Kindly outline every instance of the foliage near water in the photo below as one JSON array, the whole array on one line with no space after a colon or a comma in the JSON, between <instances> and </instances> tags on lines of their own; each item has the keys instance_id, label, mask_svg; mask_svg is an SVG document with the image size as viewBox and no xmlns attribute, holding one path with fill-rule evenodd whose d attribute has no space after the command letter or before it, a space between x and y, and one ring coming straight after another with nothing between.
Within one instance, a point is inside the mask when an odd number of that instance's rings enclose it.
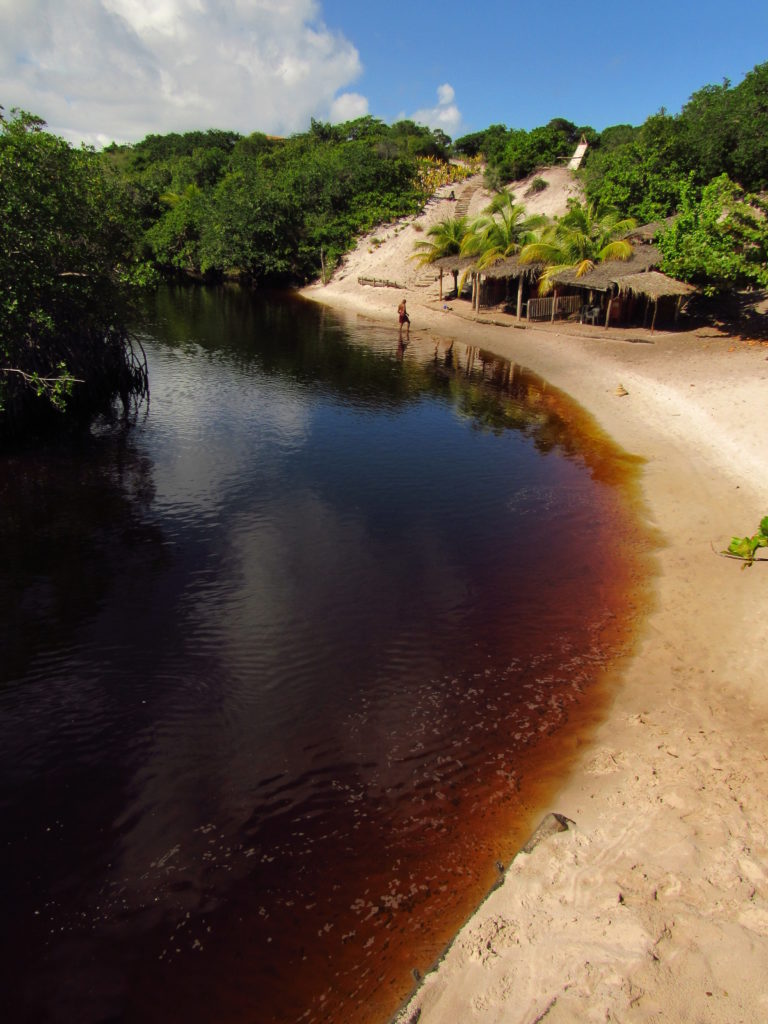
<instances>
[{"instance_id":1,"label":"foliage near water","mask_svg":"<svg viewBox=\"0 0 768 1024\"><path fill-rule=\"evenodd\" d=\"M85 418L110 408L118 395L127 409L133 397L147 392L146 368L132 345L125 327L131 289L158 281L163 274L180 272L211 279L233 276L260 284L280 285L300 283L331 271L359 234L379 223L418 213L435 188L470 174L470 169L446 163L448 136L405 120L389 127L369 117L335 126L313 122L309 131L287 139L212 130L149 137L134 146L109 146L101 155L87 148L75 148L47 131L38 116L16 111L0 119L0 435L27 428L32 421L49 424L62 411Z\"/></svg>"},{"instance_id":2,"label":"foliage near water","mask_svg":"<svg viewBox=\"0 0 768 1024\"><path fill-rule=\"evenodd\" d=\"M380 223L417 213L438 186L467 177L468 169L447 163L448 136L405 120L389 126L371 116L336 125L313 121L310 130L284 139L254 133L246 137L219 132L151 137L133 146L110 146L103 157L135 195L144 231L145 254L162 269L213 277L234 276L256 282L282 285L306 282L333 268L354 243L356 236Z\"/></svg>"},{"instance_id":3,"label":"foliage near water","mask_svg":"<svg viewBox=\"0 0 768 1024\"><path fill-rule=\"evenodd\" d=\"M91 152L73 147L43 130L41 119L22 112L5 118L0 110L0 438L54 416L65 408L84 416L110 408L113 397L120 396L127 407L131 396L146 390L146 377L141 360L136 360L124 327L119 271L130 263L134 246L132 210L122 189L106 175Z\"/></svg>"}]
</instances>

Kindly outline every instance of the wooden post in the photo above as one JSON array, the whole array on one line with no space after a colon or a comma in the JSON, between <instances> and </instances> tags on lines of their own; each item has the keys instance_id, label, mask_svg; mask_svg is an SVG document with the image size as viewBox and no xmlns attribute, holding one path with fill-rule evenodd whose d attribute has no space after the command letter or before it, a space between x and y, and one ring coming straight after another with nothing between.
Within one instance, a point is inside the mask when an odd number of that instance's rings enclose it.
<instances>
[{"instance_id":1,"label":"wooden post","mask_svg":"<svg viewBox=\"0 0 768 1024\"><path fill-rule=\"evenodd\" d=\"M517 304L516 311L516 315L517 321L521 319L522 304L523 282L523 274L521 273L518 280Z\"/></svg>"},{"instance_id":2,"label":"wooden post","mask_svg":"<svg viewBox=\"0 0 768 1024\"><path fill-rule=\"evenodd\" d=\"M607 329L609 325L610 319L611 308L613 300L613 295L609 299L607 307L606 314L605 328Z\"/></svg>"},{"instance_id":3,"label":"wooden post","mask_svg":"<svg viewBox=\"0 0 768 1024\"><path fill-rule=\"evenodd\" d=\"M557 291L555 287L553 290L553 301L551 318L551 322L554 322L557 297Z\"/></svg>"},{"instance_id":4,"label":"wooden post","mask_svg":"<svg viewBox=\"0 0 768 1024\"><path fill-rule=\"evenodd\" d=\"M676 302L674 318L674 324L677 325L681 308L682 301L683 297L682 295L678 295Z\"/></svg>"},{"instance_id":5,"label":"wooden post","mask_svg":"<svg viewBox=\"0 0 768 1024\"><path fill-rule=\"evenodd\" d=\"M440 267L439 274L439 301L442 302L443 298L443 269L444 268Z\"/></svg>"},{"instance_id":6,"label":"wooden post","mask_svg":"<svg viewBox=\"0 0 768 1024\"><path fill-rule=\"evenodd\" d=\"M650 329L653 334L655 324L658 306L658 299L654 299L654 311Z\"/></svg>"}]
</instances>

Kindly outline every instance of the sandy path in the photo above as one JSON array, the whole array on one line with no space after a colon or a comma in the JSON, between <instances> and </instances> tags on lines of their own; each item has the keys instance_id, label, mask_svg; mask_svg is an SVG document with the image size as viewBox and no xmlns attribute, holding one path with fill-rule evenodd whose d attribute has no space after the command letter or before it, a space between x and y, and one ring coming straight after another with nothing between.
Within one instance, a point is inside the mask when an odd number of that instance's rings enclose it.
<instances>
[{"instance_id":1,"label":"sandy path","mask_svg":"<svg viewBox=\"0 0 768 1024\"><path fill-rule=\"evenodd\" d=\"M427 976L400 1019L421 1024L528 1024L578 1021L757 1022L768 1020L768 677L764 662L768 632L768 564L748 569L712 553L736 533L752 532L768 507L768 347L690 333L601 332L587 327L526 329L475 322L438 307L435 282L410 268L414 229L408 224L370 254L363 242L343 273L325 289L311 288L304 293L354 315L385 317L395 326L400 291L359 287L356 276L372 276L371 268L405 285L414 329L484 347L528 367L576 399L625 451L646 459L641 482L649 520L661 534L654 608L643 625L637 653L624 672L609 714L551 806L576 824L514 860L503 882L460 932L438 969ZM425 215L436 220L450 205L436 201ZM476 195L478 210L488 200ZM615 394L620 382L629 394Z\"/></svg>"}]
</instances>

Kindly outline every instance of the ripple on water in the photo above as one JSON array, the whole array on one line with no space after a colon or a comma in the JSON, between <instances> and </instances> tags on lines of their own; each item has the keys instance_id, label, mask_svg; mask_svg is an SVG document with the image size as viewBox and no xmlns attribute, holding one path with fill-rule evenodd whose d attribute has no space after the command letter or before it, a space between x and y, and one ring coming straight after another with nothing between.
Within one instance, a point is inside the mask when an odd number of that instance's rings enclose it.
<instances>
[{"instance_id":1,"label":"ripple on water","mask_svg":"<svg viewBox=\"0 0 768 1024\"><path fill-rule=\"evenodd\" d=\"M21 880L4 902L18 956L3 963L7 1011L14 1019L121 1020L245 1021L294 1021L384 1020L411 984L411 967L425 969L492 877L506 837L530 807L526 779L557 760L557 739L622 644L634 537L593 446L548 409L551 393L508 366L490 391L458 351L451 372L417 360L415 344L399 364L384 333L364 352L331 324L291 314L285 333L260 327L259 303L244 302L234 323L195 293L168 301L161 292L157 308L191 343L175 344L172 332L147 340L154 382L151 413L127 441L103 431L83 457L29 463L5 496L14 599L6 601L9 649L0 695L4 877ZM28 570L16 549L38 552Z\"/></svg>"}]
</instances>

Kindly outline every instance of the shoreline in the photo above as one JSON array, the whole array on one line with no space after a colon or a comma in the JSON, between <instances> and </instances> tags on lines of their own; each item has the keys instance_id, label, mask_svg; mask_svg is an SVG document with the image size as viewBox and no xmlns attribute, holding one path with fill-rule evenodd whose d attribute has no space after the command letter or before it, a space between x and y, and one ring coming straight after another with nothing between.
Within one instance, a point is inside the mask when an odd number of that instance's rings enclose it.
<instances>
[{"instance_id":1,"label":"shoreline","mask_svg":"<svg viewBox=\"0 0 768 1024\"><path fill-rule=\"evenodd\" d=\"M622 450L645 461L639 481L649 526L660 535L653 608L640 627L636 652L622 672L609 712L548 808L575 823L512 861L504 878L457 935L438 967L426 976L397 1021L442 1024L453 1022L620 1021L704 1020L731 1024L768 1018L768 1000L762 980L768 970L768 677L762 666L762 649L768 636L768 566L757 565L743 572L738 562L715 556L735 534L752 533L768 510L768 347L706 332L603 331L559 324L523 328L503 314L467 319L411 286L401 290L364 288L340 275L339 281L302 290L304 296L352 315L390 323L396 340L398 301L406 294L414 332L485 349L522 365L572 397Z\"/></svg>"}]
</instances>

